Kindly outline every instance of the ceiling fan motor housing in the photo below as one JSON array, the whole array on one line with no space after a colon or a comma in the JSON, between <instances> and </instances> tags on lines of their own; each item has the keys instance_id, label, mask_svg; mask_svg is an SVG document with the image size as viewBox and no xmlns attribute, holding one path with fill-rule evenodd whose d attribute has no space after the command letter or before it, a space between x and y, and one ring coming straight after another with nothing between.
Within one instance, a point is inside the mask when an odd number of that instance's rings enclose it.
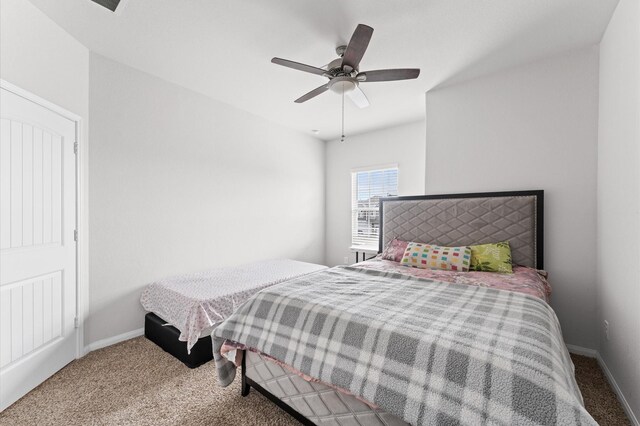
<instances>
[{"instance_id":1,"label":"ceiling fan motor housing","mask_svg":"<svg viewBox=\"0 0 640 426\"><path fill-rule=\"evenodd\" d=\"M349 76L354 77L358 74L358 70L354 69L345 68L342 63L342 59L339 58L332 61L326 66L327 70L326 76L329 78L333 78L343 76Z\"/></svg>"}]
</instances>

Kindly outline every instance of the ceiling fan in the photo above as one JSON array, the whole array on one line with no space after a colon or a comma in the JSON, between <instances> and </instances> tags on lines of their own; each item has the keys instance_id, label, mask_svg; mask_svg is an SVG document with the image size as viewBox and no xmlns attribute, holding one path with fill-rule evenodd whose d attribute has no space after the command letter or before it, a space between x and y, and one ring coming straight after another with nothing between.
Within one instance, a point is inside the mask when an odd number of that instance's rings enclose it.
<instances>
[{"instance_id":1,"label":"ceiling fan","mask_svg":"<svg viewBox=\"0 0 640 426\"><path fill-rule=\"evenodd\" d=\"M94 2L114 12L118 6L121 0L91 0Z\"/></svg>"},{"instance_id":2,"label":"ceiling fan","mask_svg":"<svg viewBox=\"0 0 640 426\"><path fill-rule=\"evenodd\" d=\"M359 65L368 46L373 33L373 28L363 24L359 24L354 32L348 45L336 47L336 52L339 57L328 64L325 69L304 64L276 57L271 60L272 63L329 78L329 82L311 91L295 100L296 103L302 103L311 99L328 90L341 94L346 94L357 107L364 108L369 106L369 102L363 91L359 88L360 83L392 81L414 79L418 77L421 69L386 69L360 72Z\"/></svg>"}]
</instances>

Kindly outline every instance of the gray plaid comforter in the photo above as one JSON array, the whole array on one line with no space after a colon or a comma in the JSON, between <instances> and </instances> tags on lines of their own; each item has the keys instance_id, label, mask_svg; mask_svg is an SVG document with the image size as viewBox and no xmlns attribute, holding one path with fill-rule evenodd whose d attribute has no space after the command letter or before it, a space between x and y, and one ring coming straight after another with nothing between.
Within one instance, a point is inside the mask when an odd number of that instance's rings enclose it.
<instances>
[{"instance_id":1,"label":"gray plaid comforter","mask_svg":"<svg viewBox=\"0 0 640 426\"><path fill-rule=\"evenodd\" d=\"M226 339L254 348L279 360L310 376L353 393L414 425L484 424L505 425L565 425L596 424L584 408L581 395L574 378L573 366L564 343L555 313L545 302L527 295L481 287L444 283L352 267L336 267L282 283L262 291L243 305L214 331L214 354L219 380L225 387L235 378L235 366L220 355L219 350Z\"/></svg>"}]
</instances>

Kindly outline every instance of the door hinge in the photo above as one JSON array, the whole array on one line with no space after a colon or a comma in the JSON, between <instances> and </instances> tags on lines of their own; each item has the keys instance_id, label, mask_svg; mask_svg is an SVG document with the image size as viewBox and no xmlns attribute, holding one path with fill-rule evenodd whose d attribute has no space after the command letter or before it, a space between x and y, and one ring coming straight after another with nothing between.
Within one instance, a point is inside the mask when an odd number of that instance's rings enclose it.
<instances>
[{"instance_id":1,"label":"door hinge","mask_svg":"<svg viewBox=\"0 0 640 426\"><path fill-rule=\"evenodd\" d=\"M77 243L78 239L78 231L76 230L74 230L74 241L76 241Z\"/></svg>"},{"instance_id":2,"label":"door hinge","mask_svg":"<svg viewBox=\"0 0 640 426\"><path fill-rule=\"evenodd\" d=\"M76 154L77 156L78 150L78 142L76 142L78 141L74 142L73 149L74 154Z\"/></svg>"},{"instance_id":3,"label":"door hinge","mask_svg":"<svg viewBox=\"0 0 640 426\"><path fill-rule=\"evenodd\" d=\"M79 328L79 319L80 318L76 317L74 319L74 328Z\"/></svg>"}]
</instances>

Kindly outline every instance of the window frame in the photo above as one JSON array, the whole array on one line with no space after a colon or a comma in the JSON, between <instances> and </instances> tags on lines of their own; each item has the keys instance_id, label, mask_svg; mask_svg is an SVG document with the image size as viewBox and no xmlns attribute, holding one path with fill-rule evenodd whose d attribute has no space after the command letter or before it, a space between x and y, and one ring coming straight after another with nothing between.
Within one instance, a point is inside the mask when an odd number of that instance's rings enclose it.
<instances>
[{"instance_id":1,"label":"window frame","mask_svg":"<svg viewBox=\"0 0 640 426\"><path fill-rule=\"evenodd\" d=\"M371 241L360 241L354 240L358 229L358 211L364 210L357 207L357 177L358 173L393 170L396 170L396 195L379 195L379 197L399 196L400 180L400 169L397 163L390 163L363 167L353 168L351 170L351 243L351 249L361 248L377 251L380 229L378 226L376 235L372 235L369 239ZM374 209L368 209L372 211L375 210L379 213L379 205ZM362 238L366 240L368 238Z\"/></svg>"}]
</instances>

